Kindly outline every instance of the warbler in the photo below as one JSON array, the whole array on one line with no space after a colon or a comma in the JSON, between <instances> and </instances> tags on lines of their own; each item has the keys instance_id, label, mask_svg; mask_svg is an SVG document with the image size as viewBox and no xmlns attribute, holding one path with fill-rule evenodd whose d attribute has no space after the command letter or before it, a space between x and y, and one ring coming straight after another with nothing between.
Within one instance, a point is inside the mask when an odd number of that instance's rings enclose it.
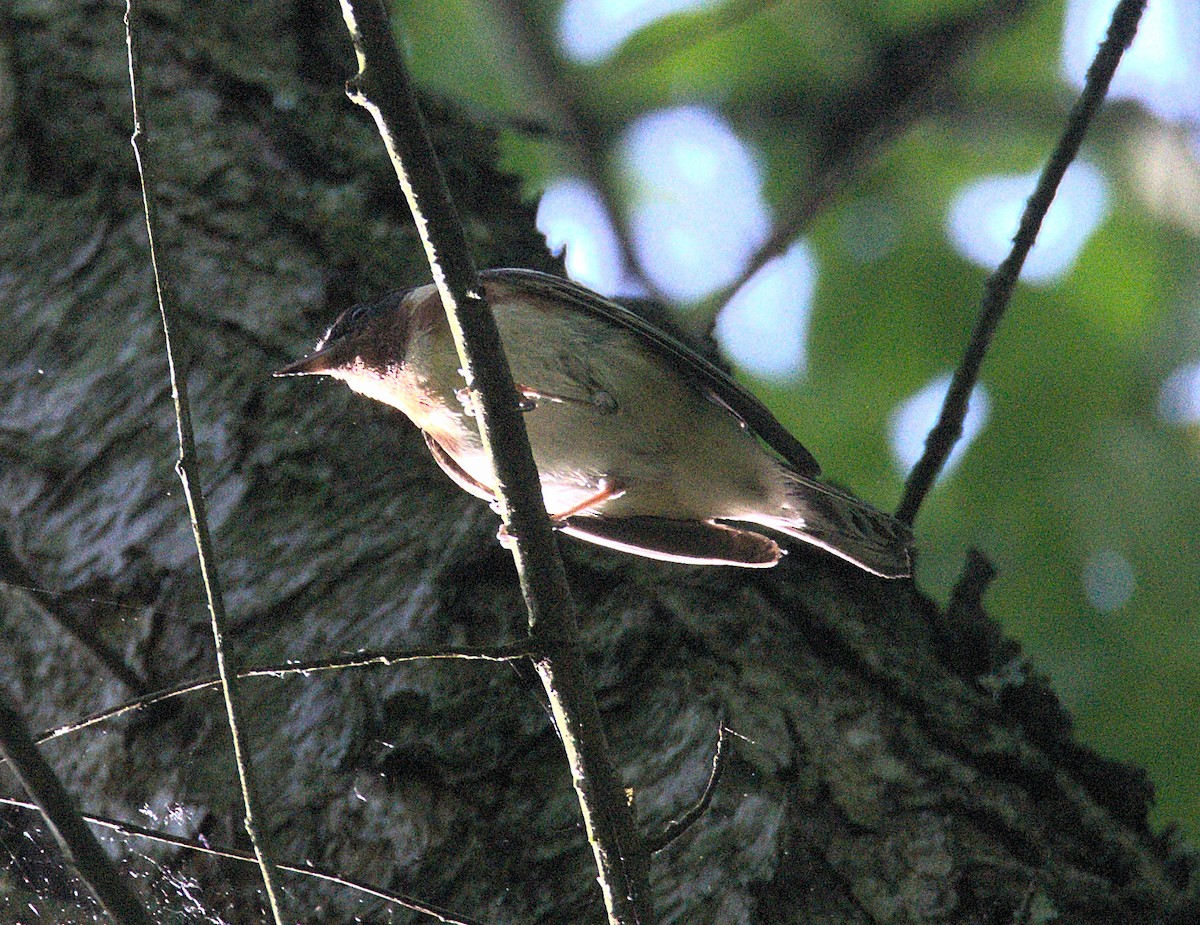
<instances>
[{"instance_id":1,"label":"warbler","mask_svg":"<svg viewBox=\"0 0 1200 925\"><path fill-rule=\"evenodd\" d=\"M822 548L876 575L893 578L911 575L912 534L906 526L843 491L817 480L820 469L815 459L754 396L713 363L631 310L572 282L535 271L498 268L479 274L515 379L548 514L564 535L659 560L765 568L775 565L785 552L775 539L746 525L763 527ZM421 430L437 464L466 492L494 502L497 480L482 445L439 294L432 283L344 311L317 344L313 354L278 371L275 375L327 375L345 381L353 390L401 410Z\"/></svg>"}]
</instances>

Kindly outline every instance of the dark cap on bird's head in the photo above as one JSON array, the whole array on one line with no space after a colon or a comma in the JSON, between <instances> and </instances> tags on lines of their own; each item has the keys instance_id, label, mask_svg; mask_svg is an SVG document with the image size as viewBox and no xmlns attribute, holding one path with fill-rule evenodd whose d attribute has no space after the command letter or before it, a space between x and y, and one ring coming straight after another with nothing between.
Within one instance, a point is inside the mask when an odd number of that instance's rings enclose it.
<instances>
[{"instance_id":1,"label":"dark cap on bird's head","mask_svg":"<svg viewBox=\"0 0 1200 925\"><path fill-rule=\"evenodd\" d=\"M275 377L328 374L362 359L370 365L386 365L389 360L403 356L409 329L409 313L402 310L404 300L413 290L398 290L387 295L377 302L358 304L343 312L318 341L312 354L273 373Z\"/></svg>"}]
</instances>

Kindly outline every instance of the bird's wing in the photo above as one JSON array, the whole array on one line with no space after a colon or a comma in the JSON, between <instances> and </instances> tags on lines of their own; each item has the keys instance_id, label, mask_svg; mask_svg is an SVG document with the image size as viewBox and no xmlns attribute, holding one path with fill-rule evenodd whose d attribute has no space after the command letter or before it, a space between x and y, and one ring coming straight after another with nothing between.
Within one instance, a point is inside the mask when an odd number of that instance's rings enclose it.
<instances>
[{"instance_id":1,"label":"bird's wing","mask_svg":"<svg viewBox=\"0 0 1200 925\"><path fill-rule=\"evenodd\" d=\"M811 454L773 415L756 397L713 363L679 340L665 332L633 311L567 280L537 271L521 269L486 270L479 275L485 280L535 285L576 306L581 310L631 331L641 337L669 364L698 387L705 395L735 416L787 462L799 474L812 478L820 475L820 466Z\"/></svg>"}]
</instances>

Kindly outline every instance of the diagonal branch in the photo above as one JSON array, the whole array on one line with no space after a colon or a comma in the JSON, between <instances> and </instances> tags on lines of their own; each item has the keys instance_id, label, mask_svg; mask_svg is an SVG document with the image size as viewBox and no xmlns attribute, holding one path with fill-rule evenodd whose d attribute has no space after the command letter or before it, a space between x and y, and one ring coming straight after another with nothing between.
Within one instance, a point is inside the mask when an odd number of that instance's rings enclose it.
<instances>
[{"instance_id":1,"label":"diagonal branch","mask_svg":"<svg viewBox=\"0 0 1200 925\"><path fill-rule=\"evenodd\" d=\"M53 597L38 599L33 596L41 586L29 567L18 558L4 533L0 529L0 583L28 592L31 604L87 650L118 680L136 695L144 695L150 691L150 684L123 660L119 652L112 648L88 622L76 619Z\"/></svg>"},{"instance_id":2,"label":"diagonal branch","mask_svg":"<svg viewBox=\"0 0 1200 925\"><path fill-rule=\"evenodd\" d=\"M140 92L139 33L136 25L134 0L127 0L125 21L130 89L134 128L131 140L139 171L150 255L162 323L176 417L180 454L176 467L187 500L210 617L221 683L245 813L244 824L257 858L275 925L282 925L283 917L268 849L266 832L257 822L257 808L261 803L250 760L250 750L236 685L236 669L232 653L226 650L225 640L227 633L225 610L206 513L185 380L178 367L173 347L171 315L176 301L168 279L162 270L156 245L158 226L156 201L151 194L154 178L149 141L150 126Z\"/></svg>"},{"instance_id":3,"label":"diagonal branch","mask_svg":"<svg viewBox=\"0 0 1200 925\"><path fill-rule=\"evenodd\" d=\"M467 660L501 662L516 662L535 657L531 647L526 644L484 649L469 648L366 651L343 657L252 667L241 670L237 675L238 680L267 677L280 679L295 675L307 676L319 672L378 666L387 667L409 661L432 660ZM113 706L76 721L39 733L36 738L38 744L83 730L123 715L183 696L221 687L222 682L219 674L183 682Z\"/></svg>"},{"instance_id":4,"label":"diagonal branch","mask_svg":"<svg viewBox=\"0 0 1200 925\"><path fill-rule=\"evenodd\" d=\"M319 880L363 894L428 916L448 925L482 925L476 921L415 898L337 874L313 865L302 866L280 863L278 869L292 874ZM128 838L137 838L215 857L253 864L258 863L253 853L227 848L222 848L104 816L83 812L81 816L84 821ZM0 805L36 810L36 803L0 796Z\"/></svg>"},{"instance_id":5,"label":"diagonal branch","mask_svg":"<svg viewBox=\"0 0 1200 925\"><path fill-rule=\"evenodd\" d=\"M728 730L722 717L719 723L717 740L711 764L710 773L700 797L680 818L671 820L658 835L647 840L649 849L653 854L663 850L682 835L704 815L710 805L724 771L726 760L726 734Z\"/></svg>"},{"instance_id":6,"label":"diagonal branch","mask_svg":"<svg viewBox=\"0 0 1200 925\"><path fill-rule=\"evenodd\" d=\"M143 906L83 821L70 796L38 750L27 730L24 720L4 689L0 687L0 751L43 816L68 859L104 909L120 925L152 925Z\"/></svg>"},{"instance_id":7,"label":"diagonal branch","mask_svg":"<svg viewBox=\"0 0 1200 925\"><path fill-rule=\"evenodd\" d=\"M577 78L564 67L557 49L538 22L533 21L529 4L520 0L492 0L492 6L539 103L555 129L561 131L574 168L595 192L605 213L611 221L623 269L655 300L665 304L669 301L648 274L632 241L628 222L605 169L612 132L596 118L582 99Z\"/></svg>"},{"instance_id":8,"label":"diagonal branch","mask_svg":"<svg viewBox=\"0 0 1200 925\"><path fill-rule=\"evenodd\" d=\"M1043 221L1066 170L1077 155L1089 127L1104 98L1121 57L1133 39L1147 0L1121 0L1112 16L1108 33L1089 67L1083 91L1069 115L1064 131L1025 207L1010 253L986 281L978 317L960 364L955 371L937 423L927 437L924 452L909 475L896 517L910 526L962 432L970 395L978 379L990 342L1009 303L1025 259L1034 244Z\"/></svg>"},{"instance_id":9,"label":"diagonal branch","mask_svg":"<svg viewBox=\"0 0 1200 925\"><path fill-rule=\"evenodd\" d=\"M359 72L348 84L349 96L373 115L410 206L447 314L485 447L498 480L498 499L529 614L530 635L539 651L535 664L550 700L595 858L609 919L613 925L649 921L648 857L607 748L595 696L586 682L575 612L545 507L514 384L495 324L469 255L465 235L441 173L406 67L399 56L381 0L341 0L343 15L356 50Z\"/></svg>"},{"instance_id":10,"label":"diagonal branch","mask_svg":"<svg viewBox=\"0 0 1200 925\"><path fill-rule=\"evenodd\" d=\"M691 323L698 328L703 321L710 334L718 314L742 287L772 260L782 255L809 227L837 195L850 185L888 144L928 108L928 99L940 91L955 68L960 66L966 51L984 34L1003 28L1023 9L1022 0L993 0L880 48L866 76L837 95L829 113L820 119L822 140L811 160L817 167L794 181L793 192L773 223L771 234L755 251L735 279L709 295L690 312Z\"/></svg>"}]
</instances>

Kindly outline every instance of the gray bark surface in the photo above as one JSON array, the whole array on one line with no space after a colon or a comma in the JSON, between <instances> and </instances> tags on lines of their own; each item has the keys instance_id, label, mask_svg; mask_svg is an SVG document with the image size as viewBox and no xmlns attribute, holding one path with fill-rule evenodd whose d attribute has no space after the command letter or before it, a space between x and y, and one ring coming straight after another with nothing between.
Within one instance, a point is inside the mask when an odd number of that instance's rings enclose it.
<instances>
[{"instance_id":1,"label":"gray bark surface","mask_svg":"<svg viewBox=\"0 0 1200 925\"><path fill-rule=\"evenodd\" d=\"M1198 913L1191 861L1145 822L1151 793L1144 775L1079 747L1054 696L987 619L971 586L943 613L909 582L880 582L829 557L797 548L776 570L694 569L563 544L611 743L646 830L656 833L702 794L720 718L734 731L728 768L706 815L654 859L653 882L662 922L880 923L1193 922ZM387 646L486 645L520 640L525 617L510 557L495 542L496 517L449 483L404 418L331 382L272 380L270 371L303 354L324 325L352 301L425 280L424 263L375 130L340 92L354 62L334 3L154 5L144 46L169 267L177 291L204 483L239 659L258 665ZM155 688L213 672L212 643L175 463L175 431L132 156L120 7L52 1L9 8L0 35L0 218L0 581L0 676L36 730L55 726L134 696L76 637L96 636ZM280 860L313 863L420 897L483 922L599 922L604 917L563 754L527 678L505 665L434 662L245 683L251 736ZM246 847L219 698L206 693L52 742L45 752L84 808L141 822ZM497 173L494 138L451 107L432 103L429 115L481 265L549 266L517 181ZM261 921L256 869L129 840L118 850L161 921ZM66 922L89 911L29 813L0 807L0 922L28 921L29 902ZM408 921L410 913L288 875L285 902L297 922Z\"/></svg>"}]
</instances>

